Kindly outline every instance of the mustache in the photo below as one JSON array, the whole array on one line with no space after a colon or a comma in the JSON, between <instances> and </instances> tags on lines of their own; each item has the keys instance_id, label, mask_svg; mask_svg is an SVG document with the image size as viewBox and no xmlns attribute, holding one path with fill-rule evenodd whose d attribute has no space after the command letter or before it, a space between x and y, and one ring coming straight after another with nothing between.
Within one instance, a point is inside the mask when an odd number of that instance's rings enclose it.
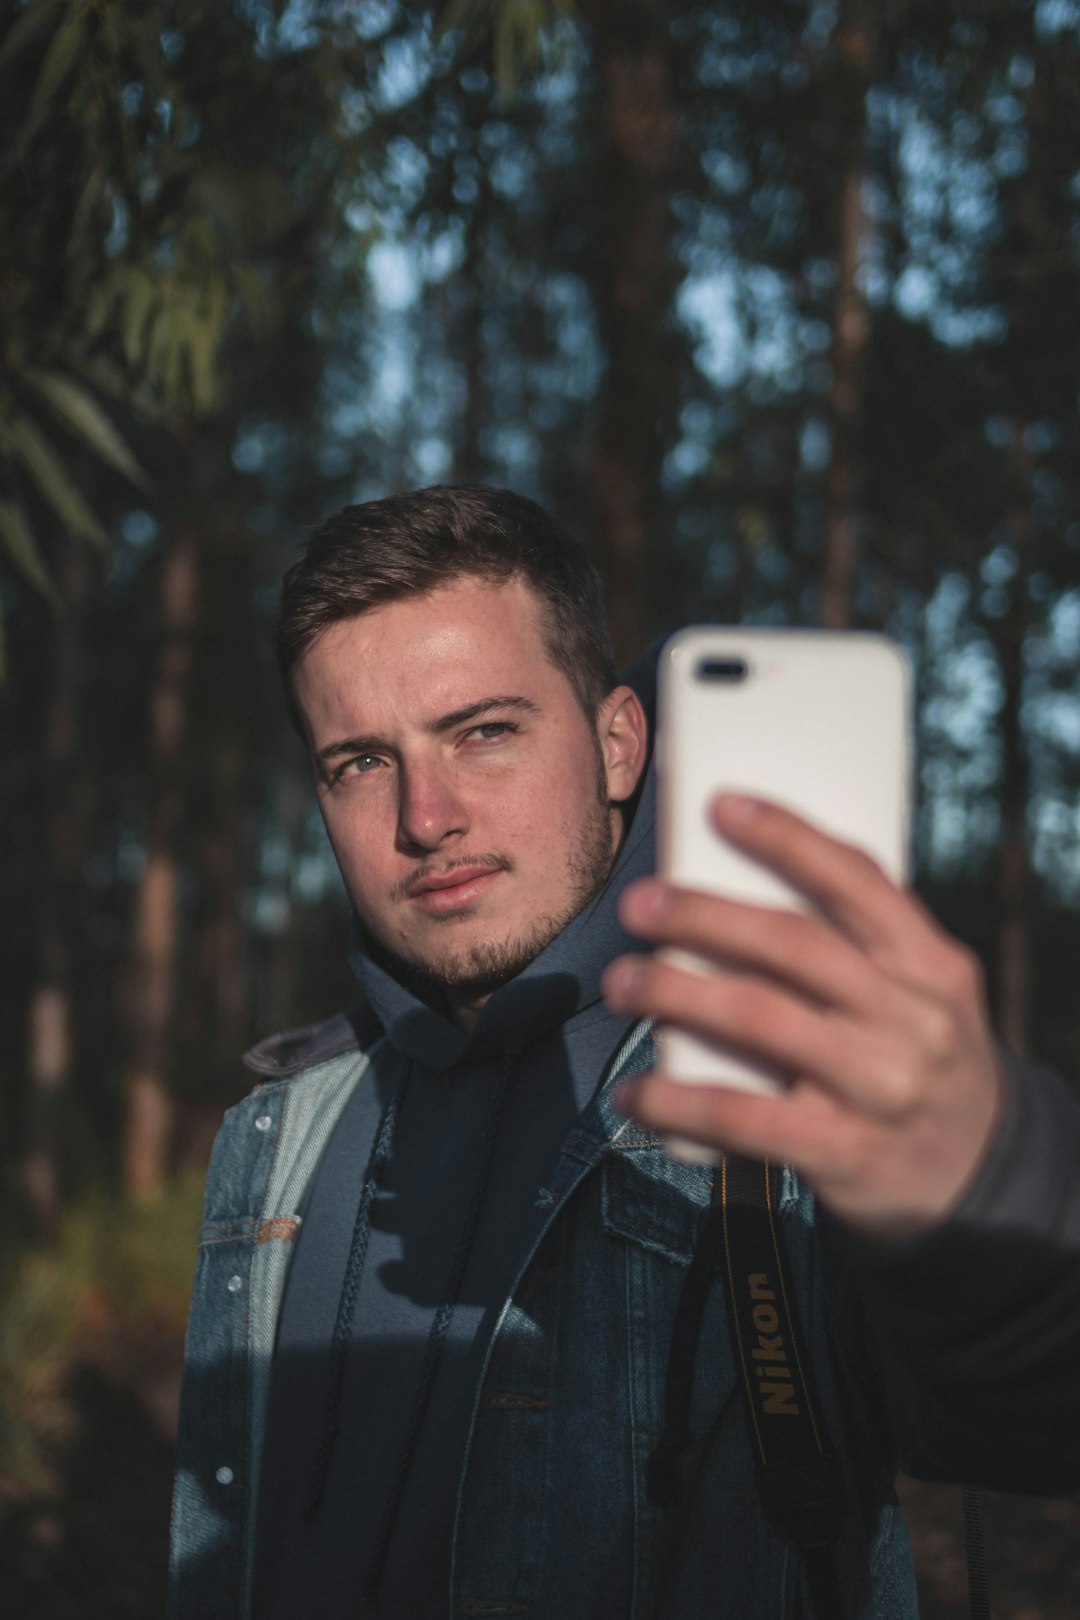
<instances>
[{"instance_id":1,"label":"mustache","mask_svg":"<svg viewBox=\"0 0 1080 1620\"><path fill-rule=\"evenodd\" d=\"M501 870L509 872L514 869L514 863L508 856L491 853L464 855L442 863L430 861L423 863L393 887L390 894L391 901L398 902L408 899L428 878L440 876L469 867L475 867L485 870Z\"/></svg>"}]
</instances>

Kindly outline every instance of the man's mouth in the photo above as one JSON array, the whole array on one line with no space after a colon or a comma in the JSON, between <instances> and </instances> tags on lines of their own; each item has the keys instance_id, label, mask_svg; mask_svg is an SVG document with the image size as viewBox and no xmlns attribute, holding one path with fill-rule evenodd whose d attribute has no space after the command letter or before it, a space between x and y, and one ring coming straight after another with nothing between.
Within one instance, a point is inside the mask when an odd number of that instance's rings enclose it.
<instances>
[{"instance_id":1,"label":"man's mouth","mask_svg":"<svg viewBox=\"0 0 1080 1620\"><path fill-rule=\"evenodd\" d=\"M490 886L507 868L503 864L467 863L436 873L421 874L412 880L405 892L406 899L421 909L437 915L472 905L484 895Z\"/></svg>"}]
</instances>

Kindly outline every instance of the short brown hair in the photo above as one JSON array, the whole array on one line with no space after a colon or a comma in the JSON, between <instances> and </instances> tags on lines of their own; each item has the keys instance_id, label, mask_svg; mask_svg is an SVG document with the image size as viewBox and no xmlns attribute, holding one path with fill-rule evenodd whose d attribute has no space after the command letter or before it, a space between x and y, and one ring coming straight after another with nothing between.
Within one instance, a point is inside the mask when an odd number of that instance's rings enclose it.
<instances>
[{"instance_id":1,"label":"short brown hair","mask_svg":"<svg viewBox=\"0 0 1080 1620\"><path fill-rule=\"evenodd\" d=\"M389 601L422 594L469 576L496 583L519 578L534 589L540 604L543 641L554 663L565 672L580 706L591 721L616 681L600 576L580 546L558 522L533 501L503 489L481 486L436 486L344 508L313 531L302 556L285 574L276 635L277 652L292 718L303 735L292 679L295 665L324 629Z\"/></svg>"}]
</instances>

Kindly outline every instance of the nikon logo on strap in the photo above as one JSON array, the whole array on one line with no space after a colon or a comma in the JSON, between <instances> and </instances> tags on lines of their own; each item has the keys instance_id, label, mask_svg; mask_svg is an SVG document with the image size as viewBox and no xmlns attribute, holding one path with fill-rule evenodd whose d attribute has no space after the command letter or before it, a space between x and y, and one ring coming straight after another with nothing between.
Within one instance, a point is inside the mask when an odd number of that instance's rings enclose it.
<instances>
[{"instance_id":1,"label":"nikon logo on strap","mask_svg":"<svg viewBox=\"0 0 1080 1620\"><path fill-rule=\"evenodd\" d=\"M780 1318L775 1306L775 1292L766 1273L756 1272L747 1276L751 1304L750 1316L756 1335L756 1343L752 1343L750 1353L754 1366L756 1392L764 1413L771 1415L798 1417L801 1410L795 1399L795 1386L788 1364L789 1356L780 1327Z\"/></svg>"},{"instance_id":2,"label":"nikon logo on strap","mask_svg":"<svg viewBox=\"0 0 1080 1620\"><path fill-rule=\"evenodd\" d=\"M821 1620L842 1620L849 1611L840 1588L830 1549L845 1522L846 1506L843 1478L817 1413L811 1366L802 1341L780 1222L776 1216L769 1166L729 1154L721 1167L719 1194L724 1228L724 1270L734 1348L756 1460L755 1476L763 1513L803 1555L814 1615Z\"/></svg>"}]
</instances>

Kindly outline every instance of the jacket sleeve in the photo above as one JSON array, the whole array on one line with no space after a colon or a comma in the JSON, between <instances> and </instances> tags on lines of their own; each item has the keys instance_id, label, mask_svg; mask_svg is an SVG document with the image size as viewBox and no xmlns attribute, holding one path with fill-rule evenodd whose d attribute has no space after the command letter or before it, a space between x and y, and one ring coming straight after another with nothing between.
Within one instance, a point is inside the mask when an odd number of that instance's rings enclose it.
<instances>
[{"instance_id":1,"label":"jacket sleeve","mask_svg":"<svg viewBox=\"0 0 1080 1620\"><path fill-rule=\"evenodd\" d=\"M833 1250L857 1296L867 1349L877 1371L901 1466L912 1474L1005 1490L1057 1493L1080 1487L1080 1103L1054 1075L1006 1056L1006 1103L996 1139L976 1181L953 1216L929 1234L902 1245L871 1246L826 1218L822 1240Z\"/></svg>"}]
</instances>

